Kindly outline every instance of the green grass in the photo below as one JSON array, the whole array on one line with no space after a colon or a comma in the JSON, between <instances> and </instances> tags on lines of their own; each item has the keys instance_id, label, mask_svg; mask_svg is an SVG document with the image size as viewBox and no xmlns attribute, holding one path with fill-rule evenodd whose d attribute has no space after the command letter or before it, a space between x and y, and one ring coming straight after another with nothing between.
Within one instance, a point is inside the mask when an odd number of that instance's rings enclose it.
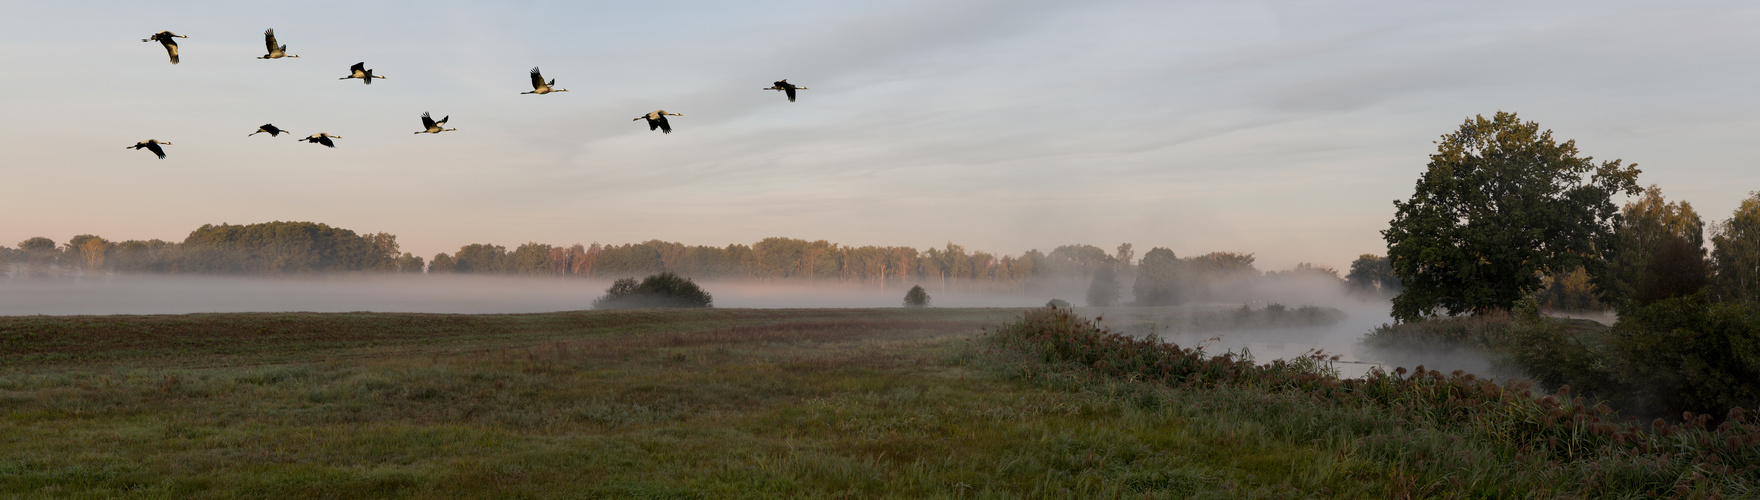
<instances>
[{"instance_id":1,"label":"green grass","mask_svg":"<svg viewBox=\"0 0 1760 500\"><path fill-rule=\"evenodd\" d=\"M280 314L0 318L0 463L0 497L135 498L1378 498L1409 496L1555 496L1531 483L1500 484L1526 464L1499 457L1497 448L1445 428L1415 428L1392 410L1328 404L1307 393L1228 385L1188 388L1061 363L979 332L1018 325L1020 309L867 309L863 310L645 310L518 315ZM1740 496L1713 481L1684 479L1685 491ZM1466 475L1439 472L1478 456Z\"/></svg>"}]
</instances>

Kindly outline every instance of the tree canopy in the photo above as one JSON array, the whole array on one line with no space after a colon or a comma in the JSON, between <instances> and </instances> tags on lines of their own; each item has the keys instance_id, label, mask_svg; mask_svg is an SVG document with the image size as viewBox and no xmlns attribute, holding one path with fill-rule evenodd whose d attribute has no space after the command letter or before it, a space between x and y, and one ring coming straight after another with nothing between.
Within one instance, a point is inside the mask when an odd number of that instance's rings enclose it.
<instances>
[{"instance_id":1,"label":"tree canopy","mask_svg":"<svg viewBox=\"0 0 1760 500\"><path fill-rule=\"evenodd\" d=\"M394 264L395 254L385 254L377 243L350 230L309 222L276 222L242 225L205 225L193 231L179 246L178 270L185 272L225 274L282 274L378 270ZM383 242L394 252L396 247L394 236L382 233L377 236L390 241Z\"/></svg>"},{"instance_id":2,"label":"tree canopy","mask_svg":"<svg viewBox=\"0 0 1760 500\"><path fill-rule=\"evenodd\" d=\"M1110 307L1117 304L1120 292L1120 284L1113 266L1102 266L1094 273L1086 295L1088 307Z\"/></svg>"},{"instance_id":3,"label":"tree canopy","mask_svg":"<svg viewBox=\"0 0 1760 500\"><path fill-rule=\"evenodd\" d=\"M1489 119L1479 116L1468 119L1454 132L1443 135L1409 201L1395 201L1396 215L1383 235L1388 244L1388 259L1405 288L1393 301L1393 316L1399 321L1413 321L1443 310L1450 314L1507 309L1518 300L1541 287L1541 276L1566 273L1582 265L1597 273L1613 243L1613 227L1620 217L1612 196L1637 193L1638 168L1616 160L1597 163L1578 152L1574 141L1558 142L1535 122L1522 122L1515 113L1499 112Z\"/></svg>"},{"instance_id":4,"label":"tree canopy","mask_svg":"<svg viewBox=\"0 0 1760 500\"><path fill-rule=\"evenodd\" d=\"M1349 271L1345 278L1348 286L1352 291L1360 293L1378 292L1391 294L1400 292L1403 288L1393 271L1390 261L1384 257L1372 254L1361 254L1350 266Z\"/></svg>"},{"instance_id":5,"label":"tree canopy","mask_svg":"<svg viewBox=\"0 0 1760 500\"><path fill-rule=\"evenodd\" d=\"M1165 306L1180 305L1188 302L1186 264L1169 248L1155 247L1144 254L1137 268L1136 279L1133 285L1133 297L1138 306Z\"/></svg>"},{"instance_id":6,"label":"tree canopy","mask_svg":"<svg viewBox=\"0 0 1760 500\"><path fill-rule=\"evenodd\" d=\"M1704 224L1689 202L1668 202L1656 185L1645 189L1642 197L1623 205L1620 219L1614 228L1614 238L1605 267L1592 280L1602 302L1626 309L1641 295L1647 297L1646 303L1675 295L1655 288L1667 285L1650 278L1652 266L1672 266L1671 271L1677 273L1688 271L1680 266L1692 267L1682 252L1702 248ZM1698 250L1695 258L1703 261L1704 251ZM1643 290L1647 278L1653 290ZM1659 254L1666 247L1669 251L1666 257Z\"/></svg>"},{"instance_id":7,"label":"tree canopy","mask_svg":"<svg viewBox=\"0 0 1760 500\"><path fill-rule=\"evenodd\" d=\"M1736 300L1750 302L1760 302L1760 192L1754 192L1738 206L1730 218L1717 224L1712 238L1713 248L1712 254L1716 264L1717 286L1718 294L1725 300Z\"/></svg>"}]
</instances>

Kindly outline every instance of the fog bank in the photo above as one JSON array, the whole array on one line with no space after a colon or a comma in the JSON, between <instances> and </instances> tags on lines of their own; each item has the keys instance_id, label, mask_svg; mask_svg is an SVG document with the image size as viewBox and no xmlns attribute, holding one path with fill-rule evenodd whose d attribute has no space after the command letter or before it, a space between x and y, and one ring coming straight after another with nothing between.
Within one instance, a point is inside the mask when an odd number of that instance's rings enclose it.
<instances>
[{"instance_id":1,"label":"fog bank","mask_svg":"<svg viewBox=\"0 0 1760 500\"><path fill-rule=\"evenodd\" d=\"M62 315L173 314L209 312L330 312L527 313L591 309L591 301L604 293L611 280L535 278L461 275L390 275L271 278L208 276L115 275L91 278L0 280L0 315ZM830 284L817 285L738 282L702 282L703 287L713 295L715 307L746 308L859 308L900 306L905 290L862 288ZM1044 304L1046 299L1006 293L941 292L931 289L934 305L945 307L1024 307Z\"/></svg>"},{"instance_id":2,"label":"fog bank","mask_svg":"<svg viewBox=\"0 0 1760 500\"><path fill-rule=\"evenodd\" d=\"M475 275L373 275L272 278L209 276L114 275L88 278L0 280L0 315L64 315L175 314L213 312L314 312L531 313L591 309L591 304L610 284L610 280L508 277ZM1141 336L1151 332L1184 347L1203 346L1212 354L1250 350L1259 362L1299 356L1315 348L1345 357L1337 366L1344 376L1360 376L1373 367L1425 365L1445 372L1457 369L1486 374L1490 365L1479 356L1461 353L1376 353L1360 349L1357 342L1367 331L1390 321L1388 299L1349 294L1334 280L1278 279L1239 284L1207 304L1150 308L1076 308L1079 313L1120 331ZM837 284L821 284L706 281L699 283L712 294L716 308L901 308L903 287L876 288ZM1222 331L1201 331L1181 327L1176 317L1195 311L1250 307L1259 311L1272 302L1293 308L1308 305L1339 309L1346 314L1338 323L1320 327ZM932 283L926 286L936 307L1042 307L1051 296L1074 299L1077 293L941 290Z\"/></svg>"}]
</instances>

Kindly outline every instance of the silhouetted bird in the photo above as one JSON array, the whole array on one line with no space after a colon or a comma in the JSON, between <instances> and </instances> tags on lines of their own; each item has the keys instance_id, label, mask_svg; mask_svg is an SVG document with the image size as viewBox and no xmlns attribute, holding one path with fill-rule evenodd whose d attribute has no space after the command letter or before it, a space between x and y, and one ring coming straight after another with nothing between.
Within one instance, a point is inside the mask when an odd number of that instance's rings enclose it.
<instances>
[{"instance_id":1,"label":"silhouetted bird","mask_svg":"<svg viewBox=\"0 0 1760 500\"><path fill-rule=\"evenodd\" d=\"M534 90L529 92L522 92L522 94L545 94L553 92L568 92L564 89L554 88L555 83L555 79L551 79L547 83L542 76L538 67L534 67L530 72L532 83Z\"/></svg>"},{"instance_id":2,"label":"silhouetted bird","mask_svg":"<svg viewBox=\"0 0 1760 500\"><path fill-rule=\"evenodd\" d=\"M682 114L670 113L663 110L658 110L632 120L641 120L646 119L651 131L658 129L668 134L672 131L666 116L668 115L677 116L682 116Z\"/></svg>"},{"instance_id":3,"label":"silhouetted bird","mask_svg":"<svg viewBox=\"0 0 1760 500\"><path fill-rule=\"evenodd\" d=\"M424 112L421 117L425 130L417 132L414 134L431 133L435 134L446 131L453 131L458 129L452 128L442 128L445 123L449 120L449 115L444 117L438 121L433 120L429 112Z\"/></svg>"},{"instance_id":4,"label":"silhouetted bird","mask_svg":"<svg viewBox=\"0 0 1760 500\"><path fill-rule=\"evenodd\" d=\"M358 62L350 67L351 75L341 78L343 80L354 78L361 78L365 84L370 84L373 78L385 79L385 76L375 76L372 69L365 69L364 62Z\"/></svg>"},{"instance_id":5,"label":"silhouetted bird","mask_svg":"<svg viewBox=\"0 0 1760 500\"><path fill-rule=\"evenodd\" d=\"M133 149L138 150L144 148L155 154L160 160L167 157L160 145L172 145L172 143L158 141L154 139L149 139L139 142L133 146L125 147L125 149Z\"/></svg>"},{"instance_id":6,"label":"silhouetted bird","mask_svg":"<svg viewBox=\"0 0 1760 500\"><path fill-rule=\"evenodd\" d=\"M157 41L163 45L167 52L171 63L177 65L180 61L178 45L173 38L189 38L186 36L177 35L167 30L153 34L150 38L141 40L145 42Z\"/></svg>"},{"instance_id":7,"label":"silhouetted bird","mask_svg":"<svg viewBox=\"0 0 1760 500\"><path fill-rule=\"evenodd\" d=\"M246 136L253 136L259 133L269 133L273 137L277 137L280 133L289 132L275 126L272 124L264 124L256 131Z\"/></svg>"},{"instance_id":8,"label":"silhouetted bird","mask_svg":"<svg viewBox=\"0 0 1760 500\"><path fill-rule=\"evenodd\" d=\"M796 90L807 90L807 87L799 87L793 84L788 83L785 79L774 82L772 87L762 90L777 90L785 92L787 99L791 102L796 102Z\"/></svg>"},{"instance_id":9,"label":"silhouetted bird","mask_svg":"<svg viewBox=\"0 0 1760 500\"><path fill-rule=\"evenodd\" d=\"M336 147L331 139L339 139L343 137L339 136L336 136L325 133L319 133L300 140L311 143L320 144L332 148Z\"/></svg>"},{"instance_id":10,"label":"silhouetted bird","mask_svg":"<svg viewBox=\"0 0 1760 500\"><path fill-rule=\"evenodd\" d=\"M259 57L259 59L276 59L286 57L298 58L298 55L286 54L287 45L277 45L277 41L272 28L265 30L264 34L268 52L265 56Z\"/></svg>"}]
</instances>

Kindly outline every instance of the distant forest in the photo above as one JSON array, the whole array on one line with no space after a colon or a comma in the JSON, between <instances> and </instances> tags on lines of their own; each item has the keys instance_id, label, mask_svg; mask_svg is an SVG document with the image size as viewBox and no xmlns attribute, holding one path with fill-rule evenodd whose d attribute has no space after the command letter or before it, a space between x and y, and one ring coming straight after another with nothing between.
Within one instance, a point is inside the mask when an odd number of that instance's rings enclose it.
<instances>
[{"instance_id":1,"label":"distant forest","mask_svg":"<svg viewBox=\"0 0 1760 500\"><path fill-rule=\"evenodd\" d=\"M1110 251L1087 244L1063 245L1046 252L1031 250L1015 256L968 250L954 243L922 250L900 246L846 246L829 242L776 237L723 247L697 246L654 240L636 244L559 246L533 242L511 248L490 244L472 244L425 259L400 250L395 235L381 232L366 234L314 222L273 222L245 225L205 225L191 232L182 242L132 240L115 242L93 235L80 235L60 244L46 237L29 238L13 248L0 248L0 269L9 277L76 276L109 273L202 274L275 276L327 273L442 273L605 278L637 277L667 271L700 280L777 280L848 283L880 287L920 283L944 290L951 286L966 289L1019 288L1051 283L1085 283L1102 269L1119 276L1119 285L1159 302L1178 303L1197 296L1191 293L1157 293L1156 286L1248 276L1313 275L1345 282L1335 269L1305 263L1290 271L1263 273L1255 268L1252 253L1216 252L1182 258L1163 248L1153 249L1138 262L1129 243ZM1380 258L1367 254L1354 265L1349 281L1360 289L1381 289L1393 282ZM1139 270L1149 280L1135 285Z\"/></svg>"}]
</instances>

